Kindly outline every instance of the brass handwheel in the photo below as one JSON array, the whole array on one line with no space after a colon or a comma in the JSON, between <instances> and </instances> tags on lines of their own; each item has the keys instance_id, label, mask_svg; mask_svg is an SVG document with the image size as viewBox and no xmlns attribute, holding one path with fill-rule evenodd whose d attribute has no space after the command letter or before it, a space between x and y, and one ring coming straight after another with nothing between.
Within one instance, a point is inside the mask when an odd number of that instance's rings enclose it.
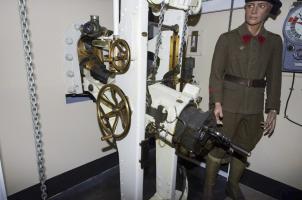
<instances>
[{"instance_id":1,"label":"brass handwheel","mask_svg":"<svg viewBox=\"0 0 302 200\"><path fill-rule=\"evenodd\" d=\"M130 63L131 56L130 55L130 49L128 44L125 40L119 39L115 39L117 40L114 40L112 44L111 44L109 56L110 63L116 73L121 74L122 74L128 71Z\"/></svg>"},{"instance_id":2,"label":"brass handwheel","mask_svg":"<svg viewBox=\"0 0 302 200\"><path fill-rule=\"evenodd\" d=\"M124 138L128 133L130 127L131 121L131 112L129 104L127 97L119 87L115 85L111 84L105 84L101 89L98 94L97 101L96 100L98 122L103 136L101 140L106 140L110 143L112 143L112 139L115 140L120 140Z\"/></svg>"}]
</instances>

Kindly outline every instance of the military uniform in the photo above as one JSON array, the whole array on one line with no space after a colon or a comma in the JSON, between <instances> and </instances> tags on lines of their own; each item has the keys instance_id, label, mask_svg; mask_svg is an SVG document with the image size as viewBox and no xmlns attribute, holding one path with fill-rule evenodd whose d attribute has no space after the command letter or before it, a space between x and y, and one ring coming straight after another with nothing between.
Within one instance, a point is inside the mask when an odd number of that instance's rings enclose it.
<instances>
[{"instance_id":1,"label":"military uniform","mask_svg":"<svg viewBox=\"0 0 302 200\"><path fill-rule=\"evenodd\" d=\"M236 29L221 35L218 40L215 49L213 58L209 84L210 102L210 107L214 107L215 102L221 103L223 112L223 131L234 143L248 151L252 151L263 135L263 130L260 123L264 121L263 111L275 110L279 114L280 104L282 61L282 40L279 35L269 32L263 26L257 36L252 36L245 23ZM207 158L207 163L203 199L212 199L213 192L212 189L215 182L215 175L219 169L221 160L226 152L222 149L217 147L210 152ZM238 184L241 176L245 168L246 157L232 157L229 177L226 189L227 195L233 199L244 199ZM264 96L266 88L266 98L264 106Z\"/></svg>"},{"instance_id":2,"label":"military uniform","mask_svg":"<svg viewBox=\"0 0 302 200\"><path fill-rule=\"evenodd\" d=\"M269 32L263 26L260 32L256 37L251 36L245 23L235 30L222 34L219 38L216 45L212 63L209 87L210 91L210 104L217 102L221 102L224 115L224 132L235 140L234 142L250 151L253 149L261 137L263 131L260 126L263 120L264 100L264 92L265 88L267 96L265 106L266 112L272 109L279 112L280 106L281 79L282 67L282 40L279 35ZM245 80L266 80L266 87L253 87L246 84L225 80L226 75L230 75ZM235 126L243 122L243 128ZM235 138L237 134L239 138Z\"/></svg>"},{"instance_id":3,"label":"military uniform","mask_svg":"<svg viewBox=\"0 0 302 200\"><path fill-rule=\"evenodd\" d=\"M280 105L280 98L282 62L282 41L281 37L262 28L258 36L249 38L249 31L244 23L240 27L230 32L222 34L217 42L213 58L209 85L210 89L210 103L221 102L223 105L223 109L232 113L251 114L263 113L264 92L264 88L258 87L248 87L238 84L232 82L224 81L224 76L227 74L247 79L259 80L265 78L267 82L267 88L266 111L273 109L279 111Z\"/></svg>"}]
</instances>

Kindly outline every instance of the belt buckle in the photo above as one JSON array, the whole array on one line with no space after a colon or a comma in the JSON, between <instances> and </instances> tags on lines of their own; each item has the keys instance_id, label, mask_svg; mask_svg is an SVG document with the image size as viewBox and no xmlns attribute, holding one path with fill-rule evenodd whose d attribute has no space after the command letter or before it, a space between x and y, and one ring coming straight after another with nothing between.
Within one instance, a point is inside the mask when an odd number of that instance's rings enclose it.
<instances>
[{"instance_id":1,"label":"belt buckle","mask_svg":"<svg viewBox=\"0 0 302 200\"><path fill-rule=\"evenodd\" d=\"M251 87L252 85L252 80L247 80L247 87Z\"/></svg>"}]
</instances>

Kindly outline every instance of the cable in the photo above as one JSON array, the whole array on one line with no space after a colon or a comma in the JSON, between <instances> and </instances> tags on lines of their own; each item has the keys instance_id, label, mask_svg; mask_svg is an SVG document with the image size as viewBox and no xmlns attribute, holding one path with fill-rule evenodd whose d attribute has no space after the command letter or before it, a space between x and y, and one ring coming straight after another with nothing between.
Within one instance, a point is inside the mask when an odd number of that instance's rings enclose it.
<instances>
[{"instance_id":1,"label":"cable","mask_svg":"<svg viewBox=\"0 0 302 200\"><path fill-rule=\"evenodd\" d=\"M231 29L232 21L234 6L234 0L231 1L231 6L229 20L228 33Z\"/></svg>"},{"instance_id":2,"label":"cable","mask_svg":"<svg viewBox=\"0 0 302 200\"><path fill-rule=\"evenodd\" d=\"M180 168L180 173L182 173L182 179L183 177L182 184L182 192L179 198L179 200L182 200L184 194L186 189L187 184L186 179L187 181L187 175L185 167L182 165L180 165L179 170Z\"/></svg>"},{"instance_id":3,"label":"cable","mask_svg":"<svg viewBox=\"0 0 302 200\"><path fill-rule=\"evenodd\" d=\"M291 98L292 92L294 90L293 86L294 87L295 76L295 72L294 71L293 76L292 83L290 88L290 92L286 102L286 104L284 112L284 118L291 122L292 123L302 127L302 124L301 124L290 119L287 114L287 111L290 98Z\"/></svg>"},{"instance_id":4,"label":"cable","mask_svg":"<svg viewBox=\"0 0 302 200\"><path fill-rule=\"evenodd\" d=\"M176 106L174 106L175 114L175 119L171 120L173 121L168 121L166 118L166 122L170 124L175 122L177 119L177 115L178 117Z\"/></svg>"}]
</instances>

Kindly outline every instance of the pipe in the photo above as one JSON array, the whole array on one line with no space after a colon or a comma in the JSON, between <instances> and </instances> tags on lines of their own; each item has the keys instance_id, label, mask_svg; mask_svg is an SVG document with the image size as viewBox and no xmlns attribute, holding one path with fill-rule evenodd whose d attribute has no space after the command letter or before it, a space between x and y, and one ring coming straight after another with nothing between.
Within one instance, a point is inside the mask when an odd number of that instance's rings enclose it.
<instances>
[{"instance_id":1,"label":"pipe","mask_svg":"<svg viewBox=\"0 0 302 200\"><path fill-rule=\"evenodd\" d=\"M113 3L113 15L114 31L114 35L115 37L119 35L119 29L118 31L119 27L119 0L114 0Z\"/></svg>"},{"instance_id":2,"label":"pipe","mask_svg":"<svg viewBox=\"0 0 302 200\"><path fill-rule=\"evenodd\" d=\"M234 6L234 0L231 0L231 4L230 13L229 19L228 32L232 31L231 30L232 21Z\"/></svg>"}]
</instances>

